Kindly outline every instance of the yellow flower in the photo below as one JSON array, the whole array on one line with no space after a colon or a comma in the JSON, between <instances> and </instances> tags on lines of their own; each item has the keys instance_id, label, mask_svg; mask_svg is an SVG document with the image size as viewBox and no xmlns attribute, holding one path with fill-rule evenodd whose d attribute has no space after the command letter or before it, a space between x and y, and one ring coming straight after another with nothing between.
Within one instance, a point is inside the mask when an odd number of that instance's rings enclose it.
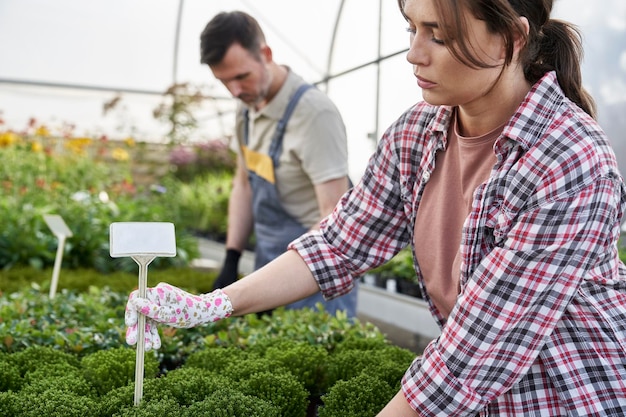
<instances>
[{"instance_id":1,"label":"yellow flower","mask_svg":"<svg viewBox=\"0 0 626 417\"><path fill-rule=\"evenodd\" d=\"M114 148L112 152L112 157L117 161L125 161L129 160L129 155L127 151L121 148Z\"/></svg>"},{"instance_id":2,"label":"yellow flower","mask_svg":"<svg viewBox=\"0 0 626 417\"><path fill-rule=\"evenodd\" d=\"M86 155L86 148L92 143L92 139L84 137L77 138L72 138L67 140L64 146L73 153L77 155Z\"/></svg>"},{"instance_id":3,"label":"yellow flower","mask_svg":"<svg viewBox=\"0 0 626 417\"><path fill-rule=\"evenodd\" d=\"M43 146L38 142L33 142L31 146L31 150L34 152L38 153L43 151Z\"/></svg>"},{"instance_id":4,"label":"yellow flower","mask_svg":"<svg viewBox=\"0 0 626 417\"><path fill-rule=\"evenodd\" d=\"M7 147L19 141L20 137L16 134L12 132L8 131L9 132L0 132L0 147Z\"/></svg>"},{"instance_id":5,"label":"yellow flower","mask_svg":"<svg viewBox=\"0 0 626 417\"><path fill-rule=\"evenodd\" d=\"M46 137L50 136L50 132L46 126L44 125L42 125L38 127L35 132L35 135Z\"/></svg>"},{"instance_id":6,"label":"yellow flower","mask_svg":"<svg viewBox=\"0 0 626 417\"><path fill-rule=\"evenodd\" d=\"M128 137L123 141L125 142L127 146L131 147L135 146L135 142L134 138L130 137Z\"/></svg>"}]
</instances>

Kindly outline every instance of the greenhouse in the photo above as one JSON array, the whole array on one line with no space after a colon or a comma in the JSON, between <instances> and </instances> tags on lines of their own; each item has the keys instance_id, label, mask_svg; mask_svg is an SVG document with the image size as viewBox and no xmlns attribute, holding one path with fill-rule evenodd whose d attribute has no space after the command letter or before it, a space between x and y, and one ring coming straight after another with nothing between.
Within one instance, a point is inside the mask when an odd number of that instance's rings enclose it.
<instances>
[{"instance_id":1,"label":"greenhouse","mask_svg":"<svg viewBox=\"0 0 626 417\"><path fill-rule=\"evenodd\" d=\"M413 150L410 161L388 157L407 151L383 143L386 137L405 138L396 120L422 101L445 109L445 100L437 102L437 84L413 74L424 58L410 46L427 29L430 51L448 51L450 67L462 72L454 84L464 91L483 86L466 74L494 71L493 67L472 66L450 53L441 37L445 24L404 19L396 0L319 0L313 3L282 0L0 0L0 218L0 415L5 416L291 416L295 417L378 416L400 390L425 415L495 415L511 404L513 379L529 358L533 340L559 316L583 307L559 297L584 298L586 282L569 294L576 272L606 277L606 310L626 298L618 283L626 261L626 217L620 217L619 184L614 172L626 173L626 3L621 0L555 0L551 18L572 22L580 31L584 53L581 66L582 85L595 101L595 118L587 118L584 98L574 102L586 127L596 124L607 134L607 160L591 159L568 170L555 165L587 155L589 148L547 149L527 167L526 179L554 171L553 184L537 183L534 188L509 176L500 180L516 190L501 197L475 216L462 184L451 189L462 197L424 198L431 213L463 201L468 207L422 221L417 209L427 184L448 191L451 183L436 179L426 170L405 171L432 148ZM345 125L347 177L353 187L324 234L325 254L333 252L321 267L307 257L312 240L294 239L292 246L312 268L336 267L325 286L334 290L346 285L337 271L355 271L356 314L329 311L321 303L312 308L274 308L263 313L238 315L227 294L224 316L205 316L201 325L165 326L137 306L135 328L140 342L128 342L130 293L138 289L139 299L150 299L166 283L184 291L170 297L214 295L222 267L228 260L229 207L237 173L238 142L237 109L242 104L200 59L200 34L216 13L235 10L251 14L262 27L274 62L286 66L330 99ZM241 251L237 274L242 279L255 271L262 233L256 227ZM519 279L500 291L462 278L474 274L505 271ZM433 229L457 230L465 246L440 260L447 237L431 239ZM495 159L469 185L476 206L490 200L476 197L501 161ZM626 396L584 404L589 414L626 408ZM593 186L584 178L605 162L612 171L596 183L597 202L580 185ZM536 103L518 118L539 124L551 113ZM441 389L436 400L405 381L432 371L422 388ZM442 265L462 269L461 278L426 279ZM451 111L455 141L475 138L461 130L460 110ZM484 309L466 310L458 305L470 296L483 297ZM576 139L605 136L577 127L562 131ZM357 208L351 191L381 203ZM422 14L434 0L405 0ZM410 233L390 225L409 213ZM616 204L584 221L582 214L604 204ZM553 267L564 273L523 285L529 275L550 276ZM605 243L596 265L584 265L587 257ZM475 261L488 247L498 262ZM414 359L430 353L436 371ZM523 340L518 355L506 350L515 339ZM526 261L531 275L513 268ZM625 330L594 336L603 341ZM497 134L488 145L497 153ZM344 242L360 238L364 246ZM559 195L558 189L580 181Z\"/></svg>"}]
</instances>

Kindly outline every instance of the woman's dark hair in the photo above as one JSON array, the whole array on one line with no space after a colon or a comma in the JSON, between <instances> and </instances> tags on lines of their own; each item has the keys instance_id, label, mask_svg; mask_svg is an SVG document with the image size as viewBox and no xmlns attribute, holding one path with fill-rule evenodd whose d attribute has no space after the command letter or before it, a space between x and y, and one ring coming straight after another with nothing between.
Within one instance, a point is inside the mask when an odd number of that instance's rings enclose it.
<instances>
[{"instance_id":1,"label":"woman's dark hair","mask_svg":"<svg viewBox=\"0 0 626 417\"><path fill-rule=\"evenodd\" d=\"M567 22L550 18L554 0L435 0L435 4L443 37L450 51L456 59L468 66L476 68L487 68L492 66L477 57L468 41L468 30L463 11L468 10L472 15L486 22L488 30L503 37L506 50L505 65L509 65L513 58L515 41L520 39L525 41L525 47L521 50L520 59L526 79L533 84L549 71L555 71L560 85L566 96L594 118L596 110L594 101L582 85L581 63L583 54L581 34L575 26ZM530 28L528 35L519 20L520 16L527 17ZM405 0L398 0L399 9L405 18L404 9Z\"/></svg>"},{"instance_id":2,"label":"woman's dark hair","mask_svg":"<svg viewBox=\"0 0 626 417\"><path fill-rule=\"evenodd\" d=\"M222 12L213 17L208 23L200 35L200 41L201 63L209 65L215 65L221 62L230 46L237 43L256 57L260 56L260 51L261 45L265 43L265 36L259 24L253 17L242 11L232 11L230 12Z\"/></svg>"}]
</instances>

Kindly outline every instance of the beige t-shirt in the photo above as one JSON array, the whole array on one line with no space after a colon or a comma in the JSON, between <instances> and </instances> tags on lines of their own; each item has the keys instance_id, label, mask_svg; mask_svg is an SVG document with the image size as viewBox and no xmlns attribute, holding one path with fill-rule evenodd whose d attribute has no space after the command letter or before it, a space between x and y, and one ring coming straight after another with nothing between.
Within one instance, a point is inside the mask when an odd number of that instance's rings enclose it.
<instances>
[{"instance_id":1,"label":"beige t-shirt","mask_svg":"<svg viewBox=\"0 0 626 417\"><path fill-rule=\"evenodd\" d=\"M428 294L443 317L447 317L451 311L459 294L460 276L460 260L459 251L463 224L471 209L472 199L476 187L488 179L490 172L497 160L493 150L493 145L503 129L503 125L482 136L476 137L463 137L459 135L455 115L448 131L448 142L446 150L437 154L435 168L426 186L417 212L414 232L416 256Z\"/></svg>"},{"instance_id":2,"label":"beige t-shirt","mask_svg":"<svg viewBox=\"0 0 626 417\"><path fill-rule=\"evenodd\" d=\"M343 177L348 175L347 142L345 126L338 110L334 104L323 92L316 88L310 88L301 97L286 127L279 167L275 171L277 191L284 209L304 226L310 228L320 220L319 208L315 194L314 185ZM250 125L248 148L254 151L267 154L278 122L282 116L290 98L297 88L306 81L290 70L284 84L270 103L258 112L250 112ZM243 144L243 118L240 106L237 113L236 130L238 142Z\"/></svg>"}]
</instances>

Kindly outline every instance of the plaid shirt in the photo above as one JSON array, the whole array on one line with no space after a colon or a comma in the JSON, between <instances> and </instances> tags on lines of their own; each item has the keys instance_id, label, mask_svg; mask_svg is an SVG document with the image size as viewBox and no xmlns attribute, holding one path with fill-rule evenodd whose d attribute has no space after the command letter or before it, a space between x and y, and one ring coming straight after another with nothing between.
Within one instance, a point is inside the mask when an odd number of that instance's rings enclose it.
<instances>
[{"instance_id":1,"label":"plaid shirt","mask_svg":"<svg viewBox=\"0 0 626 417\"><path fill-rule=\"evenodd\" d=\"M445 321L425 295L434 316L439 322L442 332L413 363L402 380L402 389L411 406L423 416L539 416L589 415L598 416L626 416L626 267L619 260L616 243L626 203L626 186L619 175L615 156L605 135L595 122L564 96L554 73L548 73L533 87L494 145L497 161L488 180L476 189L470 213L463 227L461 245L461 292L451 314ZM326 297L335 297L350 290L356 277L392 258L399 250L412 242L415 217L426 182L435 168L435 153L445 148L451 108L419 103L407 111L386 131L360 183L343 197L335 211L323 221L321 230L304 235L290 245L305 260ZM419 277L419 259L415 267Z\"/></svg>"}]
</instances>

